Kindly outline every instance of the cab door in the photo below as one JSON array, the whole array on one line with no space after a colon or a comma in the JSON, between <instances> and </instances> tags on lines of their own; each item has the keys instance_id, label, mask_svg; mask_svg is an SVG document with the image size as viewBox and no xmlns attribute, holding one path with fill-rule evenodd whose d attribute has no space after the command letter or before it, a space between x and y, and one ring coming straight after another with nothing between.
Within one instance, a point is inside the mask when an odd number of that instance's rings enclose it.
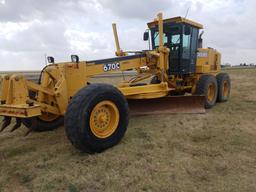
<instances>
[{"instance_id":1,"label":"cab door","mask_svg":"<svg viewBox=\"0 0 256 192\"><path fill-rule=\"evenodd\" d=\"M168 30L168 42L167 46L170 50L169 59L169 75L177 74L181 71L180 67L181 67L182 46L181 41L182 43L182 25L180 24L173 24L165 28L169 29Z\"/></svg>"},{"instance_id":2,"label":"cab door","mask_svg":"<svg viewBox=\"0 0 256 192\"><path fill-rule=\"evenodd\" d=\"M196 28L186 24L183 25L182 44L182 53L181 57L180 74L186 74L195 73L196 71L196 64L197 54L198 40L198 36L199 30Z\"/></svg>"}]
</instances>

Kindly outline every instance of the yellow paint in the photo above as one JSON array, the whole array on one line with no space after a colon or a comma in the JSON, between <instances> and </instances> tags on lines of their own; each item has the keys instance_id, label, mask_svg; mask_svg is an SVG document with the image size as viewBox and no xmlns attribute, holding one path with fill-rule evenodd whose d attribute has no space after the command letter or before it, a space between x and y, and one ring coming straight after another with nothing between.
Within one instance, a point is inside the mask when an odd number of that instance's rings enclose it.
<instances>
[{"instance_id":1,"label":"yellow paint","mask_svg":"<svg viewBox=\"0 0 256 192\"><path fill-rule=\"evenodd\" d=\"M206 49L198 49L198 55L196 67L196 73L200 74L203 73L218 73L221 69L221 62L220 64L221 57L220 53L215 50L215 49L208 48Z\"/></svg>"},{"instance_id":2,"label":"yellow paint","mask_svg":"<svg viewBox=\"0 0 256 192\"><path fill-rule=\"evenodd\" d=\"M9 105L1 105L0 108L0 114L3 116L18 117L23 118L27 118L35 116L40 116L41 114L41 106L39 105L30 106L20 105L16 105L13 104Z\"/></svg>"},{"instance_id":3,"label":"yellow paint","mask_svg":"<svg viewBox=\"0 0 256 192\"><path fill-rule=\"evenodd\" d=\"M186 23L196 27L200 29L203 29L203 25L198 23L185 18L179 17L173 17L175 18L171 18L163 20L164 23L174 23L172 22L181 23ZM159 20L155 20L155 21L148 23L149 28L157 26L158 23L156 22Z\"/></svg>"},{"instance_id":4,"label":"yellow paint","mask_svg":"<svg viewBox=\"0 0 256 192\"><path fill-rule=\"evenodd\" d=\"M207 93L207 97L208 101L212 102L213 101L215 97L216 91L214 84L210 84L208 87Z\"/></svg>"},{"instance_id":5,"label":"yellow paint","mask_svg":"<svg viewBox=\"0 0 256 192\"><path fill-rule=\"evenodd\" d=\"M228 97L229 91L229 85L228 81L224 81L223 87L223 91L221 92L223 92L223 96L226 97Z\"/></svg>"},{"instance_id":6,"label":"yellow paint","mask_svg":"<svg viewBox=\"0 0 256 192\"><path fill-rule=\"evenodd\" d=\"M169 58L170 50L163 45L163 23L181 22L186 23L201 29L202 25L193 21L179 17L167 19L163 20L163 15L159 13L156 19L147 26L158 26L160 39L159 46L156 50L144 51L145 54L140 58L136 58L125 60L118 62L119 68L114 71L104 71L104 63L97 63L82 61L78 63L67 62L49 65L42 73L40 85L26 80L22 75L9 75L4 77L2 83L2 91L0 97L2 103L0 106L0 115L5 116L14 116L26 118L38 116L45 121L50 121L60 116L65 115L68 104L70 100L79 90L87 85L89 78L100 74L118 72L133 70L138 72L137 76L127 81L121 82L118 88L124 96L130 99L148 99L164 97L168 95L171 90L183 91L184 90L191 93L195 93L197 82L201 75L208 73L215 75L220 72L220 63L221 57L220 53L215 50L210 48L204 49L198 49L199 54L196 65L196 73L183 77L176 75L169 76L167 72L169 68ZM95 125L93 129L96 135L103 137L99 132L97 126L106 121L106 114L111 114L115 120L110 122L111 127L115 127L119 117L113 104L109 103L101 103L95 110L95 112L102 108L109 112L96 117L99 124ZM129 52L123 52L120 48L118 36L115 23L113 29L116 47L116 55L121 57L127 55ZM152 77L157 76L161 83L157 84L148 84L136 86L136 83L139 83ZM114 129L105 128L107 133L102 134L107 137ZM29 98L29 91L35 92L37 96L34 98ZM227 85L224 85L224 94L227 94ZM212 98L212 92L210 88L209 94L209 98ZM183 81L182 85L176 82Z\"/></svg>"},{"instance_id":7,"label":"yellow paint","mask_svg":"<svg viewBox=\"0 0 256 192\"><path fill-rule=\"evenodd\" d=\"M97 137L102 139L110 137L116 130L118 126L120 117L118 108L117 107L113 102L109 101L103 101L99 103L98 103L93 109L90 115L90 128L92 133Z\"/></svg>"},{"instance_id":8,"label":"yellow paint","mask_svg":"<svg viewBox=\"0 0 256 192\"><path fill-rule=\"evenodd\" d=\"M125 53L121 50L118 36L116 24L114 22L112 25L114 36L116 47L116 56L125 56Z\"/></svg>"}]
</instances>

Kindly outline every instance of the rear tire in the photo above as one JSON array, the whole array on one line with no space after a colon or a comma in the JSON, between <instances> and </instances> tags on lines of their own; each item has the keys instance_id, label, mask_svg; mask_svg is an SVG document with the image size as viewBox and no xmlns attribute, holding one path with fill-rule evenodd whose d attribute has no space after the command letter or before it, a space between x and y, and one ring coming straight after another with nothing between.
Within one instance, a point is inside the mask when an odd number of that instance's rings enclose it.
<instances>
[{"instance_id":1,"label":"rear tire","mask_svg":"<svg viewBox=\"0 0 256 192\"><path fill-rule=\"evenodd\" d=\"M218 92L216 77L212 75L202 75L197 83L196 94L200 95L204 95L205 97L205 108L208 109L212 108L216 103Z\"/></svg>"},{"instance_id":2,"label":"rear tire","mask_svg":"<svg viewBox=\"0 0 256 192\"><path fill-rule=\"evenodd\" d=\"M229 99L231 87L231 81L229 75L226 73L221 73L216 76L218 85L218 94L217 101L220 102L225 102Z\"/></svg>"},{"instance_id":3,"label":"rear tire","mask_svg":"<svg viewBox=\"0 0 256 192\"><path fill-rule=\"evenodd\" d=\"M68 107L67 112L65 116L65 126L66 134L71 143L78 149L83 152L94 153L101 152L119 143L123 137L126 131L128 125L129 117L129 112L127 100L124 96L118 89L111 85L105 84L93 84L81 89L72 99Z\"/></svg>"}]
</instances>

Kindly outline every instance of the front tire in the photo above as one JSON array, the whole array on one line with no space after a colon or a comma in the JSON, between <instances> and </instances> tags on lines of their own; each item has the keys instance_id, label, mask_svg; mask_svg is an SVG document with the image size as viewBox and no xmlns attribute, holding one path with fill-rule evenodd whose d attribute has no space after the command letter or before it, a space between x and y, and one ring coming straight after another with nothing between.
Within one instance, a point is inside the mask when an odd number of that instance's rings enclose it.
<instances>
[{"instance_id":1,"label":"front tire","mask_svg":"<svg viewBox=\"0 0 256 192\"><path fill-rule=\"evenodd\" d=\"M202 75L197 83L196 94L200 95L204 95L205 97L205 108L208 109L212 108L216 103L218 91L216 77L212 75Z\"/></svg>"},{"instance_id":2,"label":"front tire","mask_svg":"<svg viewBox=\"0 0 256 192\"><path fill-rule=\"evenodd\" d=\"M78 149L83 152L94 153L101 152L119 143L123 137L126 131L128 124L129 119L129 115L128 104L125 97L118 89L111 85L103 84L93 84L81 89L72 99L68 107L67 112L65 116L65 126L66 134L71 143Z\"/></svg>"}]
</instances>

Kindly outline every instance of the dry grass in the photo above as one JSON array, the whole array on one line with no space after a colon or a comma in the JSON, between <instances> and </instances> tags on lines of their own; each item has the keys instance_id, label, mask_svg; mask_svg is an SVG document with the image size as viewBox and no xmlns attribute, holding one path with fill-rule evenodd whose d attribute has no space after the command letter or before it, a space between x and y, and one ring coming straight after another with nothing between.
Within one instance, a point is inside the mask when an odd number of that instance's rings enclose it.
<instances>
[{"instance_id":1,"label":"dry grass","mask_svg":"<svg viewBox=\"0 0 256 192\"><path fill-rule=\"evenodd\" d=\"M34 133L24 139L25 127L12 134L6 131L0 135L0 191L69 191L73 192L80 191L176 191L200 192L210 191L251 192L256 191L256 93L255 81L256 70L230 70L233 84L232 96L228 103L219 104L204 115L168 115L139 117L131 119L128 131L119 145L101 154L93 155L82 154L71 146L65 135L63 128L47 133Z\"/></svg>"}]
</instances>

